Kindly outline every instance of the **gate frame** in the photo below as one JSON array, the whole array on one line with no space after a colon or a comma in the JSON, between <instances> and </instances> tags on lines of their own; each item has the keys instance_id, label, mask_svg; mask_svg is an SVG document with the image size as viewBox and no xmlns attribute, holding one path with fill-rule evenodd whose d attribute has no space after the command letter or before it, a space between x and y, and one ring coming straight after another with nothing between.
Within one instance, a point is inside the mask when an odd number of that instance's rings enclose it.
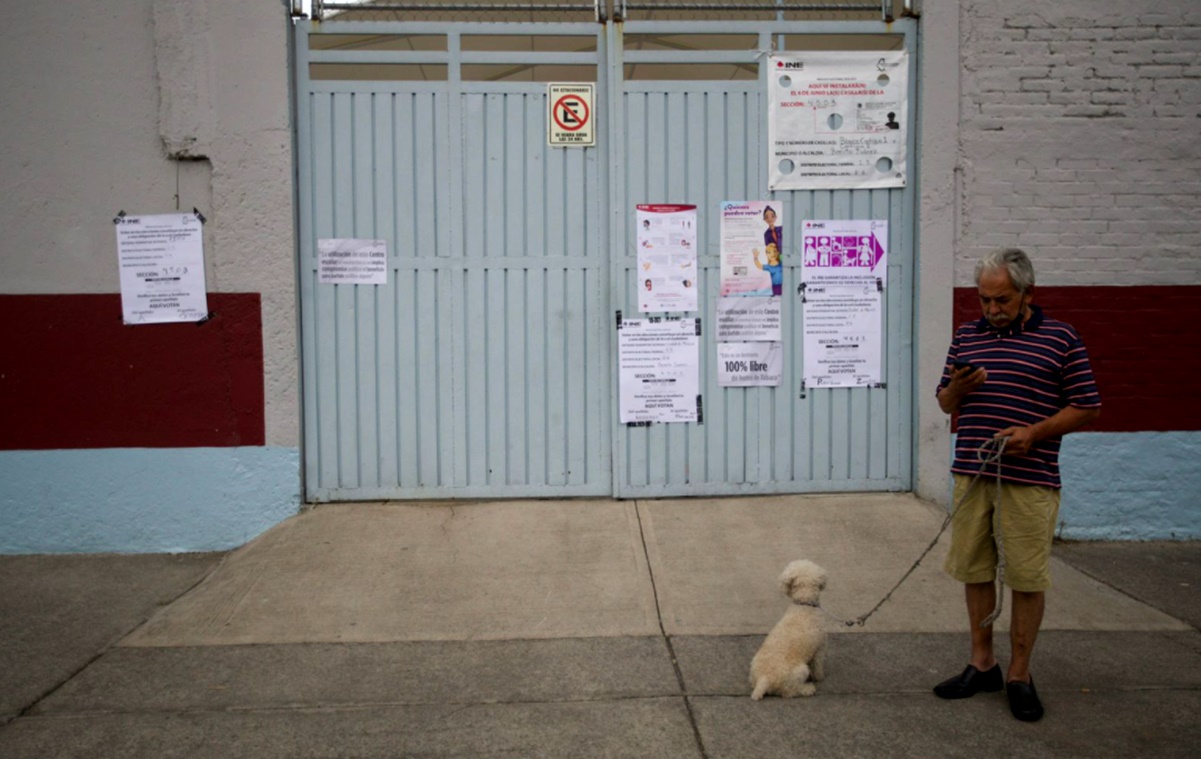
<instances>
[{"instance_id":1,"label":"gate frame","mask_svg":"<svg viewBox=\"0 0 1201 759\"><path fill-rule=\"evenodd\" d=\"M625 456L617 411L617 332L609 329L608 371L598 378L602 424L600 443L610 476L570 493L554 492L558 486L528 486L525 494L496 494L489 485L448 488L419 487L411 493L357 487L349 490L313 487L309 477L317 445L315 419L318 411L305 390L306 378L314 371L311 328L305 321L304 286L297 280L298 301L302 438L302 479L308 501L459 497L564 497L598 495L622 498L683 495L702 496L913 489L917 403L914 370L918 290L917 205L919 186L917 145L919 49L917 20L910 17L891 22L868 20L840 21L623 21L619 19L602 22L538 22L520 23L367 21L297 22L293 31L295 72L293 95L298 113L310 90L310 62L372 62L445 64L448 68L447 87L458 86L462 63L504 63L504 54L461 51L460 39L467 34L502 36L587 36L596 39L596 53L522 53L523 62L581 63L581 56L595 57L598 100L606 105L605 137L597 141L599 181L605 185L598 198L601 218L610 220L599 229L599 243L608 260L599 265L605 279L600 298L602 322L608 324L617 287L624 286L625 225L628 208L624 180L625 135L623 131L625 91L624 66L629 63L756 63L759 86L766 90L768 72L762 61L769 52L783 52L784 35L903 35L903 48L909 52L910 127L907 136L909 182L903 192L902 217L908 219L907 242L912 253L909 268L889 285L908 299L909 322L901 333L900 361L908 391L901 394L901 475L868 484L834 480L786 481L766 483L707 483L701 492L622 485L620 468ZM446 52L380 52L347 54L334 51L310 51L307 34L438 34L447 38ZM667 34L756 34L760 43L755 50L625 51L625 34ZM313 248L311 208L303 202L302 188L312 181L310 118L297 115L297 277L306 276L306 252ZM768 116L764 111L759 118L760 145L767 146ZM762 196L787 197L792 191L769 192L764 184ZM453 124L460 103L452 96L449 105ZM462 183L461 163L449 170ZM759 156L766 167L767 154Z\"/></svg>"},{"instance_id":2,"label":"gate frame","mask_svg":"<svg viewBox=\"0 0 1201 759\"><path fill-rule=\"evenodd\" d=\"M488 22L298 21L292 30L296 71L294 89L297 112L297 274L302 432L302 487L308 502L407 499L587 497L612 496L611 419L609 373L599 373L596 402L600 421L594 460L585 459L585 466L599 466L600 478L578 485L535 485L511 486L514 492L496 493L493 485L421 486L414 488L318 487L312 482L321 464L318 457L317 400L306 386L306 379L315 372L313 320L304 318L313 303L305 303L307 287L302 280L312 262L306 257L315 247L311 202L313 136L309 117L298 114L313 87L308 66L313 63L417 63L447 66L447 79L413 89L431 91L448 90L449 123L460 124L461 68L463 64L519 62L526 64L584 64L596 66L598 100L607 98L606 38L611 27L594 21L497 23ZM446 51L388 51L348 52L310 49L308 35L332 34L386 34L434 35L446 38ZM594 40L596 52L541 52L499 53L462 50L461 37L474 34L490 36L567 36ZM599 250L609 250L608 206L609 164L605 139L599 139L595 148L599 187L597 217L602 220L596 237ZM609 307L610 283L603 281L599 291L596 338L603 342ZM462 161L451 157L449 174L454 191L449 192L452 211L462 200L455 194L464 183ZM459 470L461 455L457 448L446 466L452 479ZM607 261L599 260L594 269L602 279L607 278ZM462 248L459 232L452 229L451 249ZM389 268L397 254L389 253Z\"/></svg>"},{"instance_id":3,"label":"gate frame","mask_svg":"<svg viewBox=\"0 0 1201 759\"><path fill-rule=\"evenodd\" d=\"M907 183L902 193L901 217L909 221L905 235L912 261L899 278L890 275L889 289L908 299L908 318L899 336L902 344L898 354L906 387L898 394L901 407L899 475L879 480L860 481L819 479L746 483L708 483L700 489L650 485L631 485L622 481L622 464L627 458L617 416L613 415L613 495L614 499L885 491L913 491L917 400L914 367L916 345L918 272L917 232L918 160L917 150L919 46L917 18L893 20L811 21L764 20L748 21L621 20L620 16L608 24L614 29L609 36L609 114L612 145L609 152L610 176L621 179L625 154L624 110L625 90L624 66L628 63L755 63L758 68L758 87L766 93L769 72L763 62L768 54L789 52L784 47L785 35L886 35L903 37L902 48L909 52L909 128L907 132ZM758 50L628 51L623 48L626 34L758 34ZM625 216L632 206L625 195L625 182L615 181L610 183L611 239L624 247ZM611 288L624 286L623 263L627 252L610 247ZM617 409L617 331L611 331L612 409ZM765 109L759 119L760 145L768 146L768 115ZM765 184L759 199L788 198L794 190L770 191ZM765 152L759 158L765 168L769 159ZM704 304L699 311L704 318Z\"/></svg>"}]
</instances>

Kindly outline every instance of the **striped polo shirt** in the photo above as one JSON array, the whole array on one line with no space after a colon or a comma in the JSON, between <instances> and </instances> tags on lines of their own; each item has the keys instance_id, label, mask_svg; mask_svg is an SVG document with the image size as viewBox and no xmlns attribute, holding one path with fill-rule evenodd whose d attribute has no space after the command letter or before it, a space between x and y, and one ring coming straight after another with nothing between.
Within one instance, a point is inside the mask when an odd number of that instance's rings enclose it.
<instances>
[{"instance_id":1,"label":"striped polo shirt","mask_svg":"<svg viewBox=\"0 0 1201 759\"><path fill-rule=\"evenodd\" d=\"M947 366L958 360L987 370L987 381L964 398L959 409L957 442L951 472L974 475L981 469L977 454L979 447L1001 430L1013 426L1026 426L1048 418L1069 405L1082 408L1100 408L1101 402L1083 341L1069 324L1045 317L1040 308L1032 305L1029 319L997 330L985 318L961 325L956 331L947 356ZM1061 487L1058 459L1062 438L1053 436L1035 444L1026 455L1002 457L1001 478L1014 483ZM950 382L950 368L945 368L938 391Z\"/></svg>"}]
</instances>

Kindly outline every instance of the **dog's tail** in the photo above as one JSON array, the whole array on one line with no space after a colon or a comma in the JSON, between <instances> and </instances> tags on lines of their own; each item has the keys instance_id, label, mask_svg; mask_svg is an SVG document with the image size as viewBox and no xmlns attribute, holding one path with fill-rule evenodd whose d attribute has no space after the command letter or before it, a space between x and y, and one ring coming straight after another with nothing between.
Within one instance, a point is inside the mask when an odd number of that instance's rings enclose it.
<instances>
[{"instance_id":1,"label":"dog's tail","mask_svg":"<svg viewBox=\"0 0 1201 759\"><path fill-rule=\"evenodd\" d=\"M767 692L769 687L769 681L767 677L763 676L758 679L751 696L752 700L761 700Z\"/></svg>"}]
</instances>

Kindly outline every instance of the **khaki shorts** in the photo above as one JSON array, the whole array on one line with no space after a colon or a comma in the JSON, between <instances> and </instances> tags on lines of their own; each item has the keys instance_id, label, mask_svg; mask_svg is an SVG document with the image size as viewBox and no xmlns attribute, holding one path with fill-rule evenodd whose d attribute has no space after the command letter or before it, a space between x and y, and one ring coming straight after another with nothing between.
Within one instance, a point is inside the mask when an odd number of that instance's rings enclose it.
<instances>
[{"instance_id":1,"label":"khaki shorts","mask_svg":"<svg viewBox=\"0 0 1201 759\"><path fill-rule=\"evenodd\" d=\"M1005 556L1005 584L1012 589L1025 592L1045 591L1051 587L1049 559L1060 502L1060 489L1045 486L1023 485L1004 482L1002 486L1000 514L1001 543ZM997 550L993 536L994 502L997 489L995 478L982 476L965 503L959 504L973 477L954 473L953 507L958 506L951 520L952 536L950 549L943 570L957 581L968 584L994 581L997 562Z\"/></svg>"}]
</instances>

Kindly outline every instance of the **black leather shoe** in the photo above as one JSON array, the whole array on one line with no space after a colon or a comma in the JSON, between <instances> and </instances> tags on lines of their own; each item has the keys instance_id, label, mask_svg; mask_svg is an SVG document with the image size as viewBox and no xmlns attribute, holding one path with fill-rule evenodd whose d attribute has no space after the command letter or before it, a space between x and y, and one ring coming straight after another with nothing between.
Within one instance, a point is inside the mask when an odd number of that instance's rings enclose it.
<instances>
[{"instance_id":1,"label":"black leather shoe","mask_svg":"<svg viewBox=\"0 0 1201 759\"><path fill-rule=\"evenodd\" d=\"M1036 691L1032 676L1030 682L1013 681L1006 683L1006 691L1010 708L1013 715L1017 720L1033 722L1041 719L1044 714L1044 710Z\"/></svg>"},{"instance_id":2,"label":"black leather shoe","mask_svg":"<svg viewBox=\"0 0 1201 759\"><path fill-rule=\"evenodd\" d=\"M961 699L970 697L981 691L990 692L1000 691L1004 686L1004 680L999 664L984 672L969 664L961 674L943 681L934 687L934 693L939 697L945 699Z\"/></svg>"}]
</instances>

